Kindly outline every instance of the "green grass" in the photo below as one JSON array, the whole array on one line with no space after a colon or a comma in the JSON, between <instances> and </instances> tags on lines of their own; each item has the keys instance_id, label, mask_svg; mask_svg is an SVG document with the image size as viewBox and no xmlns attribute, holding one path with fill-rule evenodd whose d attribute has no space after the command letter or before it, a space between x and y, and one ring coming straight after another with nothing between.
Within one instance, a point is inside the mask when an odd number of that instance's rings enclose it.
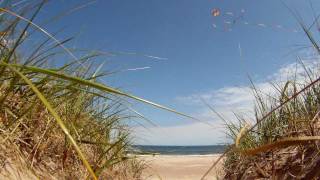
<instances>
[{"instance_id":1,"label":"green grass","mask_svg":"<svg viewBox=\"0 0 320 180\"><path fill-rule=\"evenodd\" d=\"M34 22L41 8L45 5L45 1L26 3L23 7L15 7L9 2L0 9L3 14L0 17L0 134L0 139L2 146L0 146L0 163L11 162L15 165L19 165L18 160L23 158L23 165L35 176L41 179L53 177L61 179L84 179L89 177L93 179L108 179L112 178L121 179L129 179L140 178L141 171L144 167L144 163L126 155L132 141L127 123L131 117L137 116L143 119L142 115L133 110L137 114L128 113L126 103L122 98L129 98L192 119L197 119L156 103L141 98L104 84L99 80L109 73L100 71L100 65L91 60L101 54L93 53L84 54L79 58L74 54L76 50L67 49L67 43L73 38L68 38L61 41L42 27ZM32 46L28 41L33 39L37 34L46 36L36 46ZM53 64L57 60L64 63L58 66Z\"/></svg>"},{"instance_id":2,"label":"green grass","mask_svg":"<svg viewBox=\"0 0 320 180\"><path fill-rule=\"evenodd\" d=\"M257 98L255 111L257 123L252 126L248 126L248 120L243 119L239 119L239 124L229 123L227 125L230 137L235 140L235 144L226 155L225 167L226 171L226 179L233 176L251 178L246 171L250 168L254 172L252 176L256 178L260 177L277 178L283 178L290 173L295 177L306 178L319 176L313 174L317 167L307 169L307 167L318 163L317 157L319 152L318 146L320 139L319 133L320 129L319 123L320 87L318 83L318 74L314 72L303 85L296 81L289 81L283 85L278 87L279 96L272 98L268 97L264 97L255 90L254 91ZM288 153L281 158L281 153ZM261 168L257 163L263 163ZM296 159L298 162L289 159L291 158ZM280 171L281 168L286 168L286 170ZM265 160L271 157L271 160ZM281 163L285 165L276 165Z\"/></svg>"},{"instance_id":3,"label":"green grass","mask_svg":"<svg viewBox=\"0 0 320 180\"><path fill-rule=\"evenodd\" d=\"M258 178L277 179L290 179L294 178L303 179L313 179L320 176L319 171L319 166L320 162L319 155L320 151L319 147L320 137L320 121L319 117L320 109L320 75L318 69L308 69L300 59L299 64L305 71L302 80L296 77L300 76L296 74L293 79L289 80L285 83L273 84L275 94L267 95L263 93L252 84L252 91L256 101L254 111L255 116L254 120L245 119L237 116L238 122L229 121L224 119L226 126L227 134L234 142L219 159L218 161L224 159L225 179L254 179ZM306 27L296 12L292 12L297 19L315 51L320 55L319 46L312 34L310 28ZM203 177L203 178L215 167L217 161Z\"/></svg>"},{"instance_id":4,"label":"green grass","mask_svg":"<svg viewBox=\"0 0 320 180\"><path fill-rule=\"evenodd\" d=\"M87 52L80 57L76 50L69 49L66 44L73 39L69 38L61 41L55 36L59 33L50 33L34 21L46 1L40 1L33 3L28 3L22 7L13 7L10 2L0 9L3 14L0 17L0 156L0 165L6 167L7 162L11 162L13 166L27 166L26 170L39 179L49 179L53 177L60 179L139 179L143 168L145 167L144 163L127 155L131 142L131 136L127 123L133 116L146 120L141 114L131 109L134 114L128 112L128 106L124 98L134 100L198 121L198 119L159 104L144 99L105 84L99 81L109 73L100 71L101 66L92 60L102 53ZM294 154L283 160L290 172L299 177L310 178L319 175L315 168L318 163L320 124L318 119L320 103L320 89L318 72L311 72L302 64L306 71L306 80L303 84L294 79L282 84L274 86L278 94L273 97L266 96L252 85L253 94L256 98L255 123L251 126L247 119L243 119L239 116L238 123L226 122L229 137L235 141L219 159L224 159L225 178L246 177L248 168L255 171L254 177L260 177L269 178L273 177L284 178L281 174L288 174L287 171L275 171L278 166L272 165L281 161L276 154L289 153ZM302 28L315 49L319 53L319 47L308 27L299 21ZM31 46L28 41L33 39L36 34L46 36L35 46ZM59 66L53 65L55 61L63 62ZM298 159L299 163L289 158ZM217 163L210 167L209 172Z\"/></svg>"}]
</instances>

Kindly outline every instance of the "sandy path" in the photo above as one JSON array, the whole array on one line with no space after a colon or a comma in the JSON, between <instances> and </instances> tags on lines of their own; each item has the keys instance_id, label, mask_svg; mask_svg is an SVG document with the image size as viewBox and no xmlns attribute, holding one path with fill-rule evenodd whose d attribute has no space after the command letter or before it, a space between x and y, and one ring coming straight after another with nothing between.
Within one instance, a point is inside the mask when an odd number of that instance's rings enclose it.
<instances>
[{"instance_id":1,"label":"sandy path","mask_svg":"<svg viewBox=\"0 0 320 180\"><path fill-rule=\"evenodd\" d=\"M143 177L147 180L160 180L158 179L165 180L199 180L209 167L212 165L213 161L217 159L219 155L203 155L196 156L190 155L184 156L186 155L158 155L154 156L150 155L140 156L140 158L144 159L148 163L150 167L144 173ZM219 170L213 170L206 179L216 179L216 175L219 174Z\"/></svg>"}]
</instances>

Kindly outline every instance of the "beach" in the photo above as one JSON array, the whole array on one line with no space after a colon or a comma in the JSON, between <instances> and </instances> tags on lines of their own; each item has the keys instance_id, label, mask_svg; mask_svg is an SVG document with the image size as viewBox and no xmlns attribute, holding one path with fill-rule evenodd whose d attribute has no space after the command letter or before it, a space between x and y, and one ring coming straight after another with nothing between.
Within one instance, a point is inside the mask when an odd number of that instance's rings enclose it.
<instances>
[{"instance_id":1,"label":"beach","mask_svg":"<svg viewBox=\"0 0 320 180\"><path fill-rule=\"evenodd\" d=\"M180 179L189 180L199 180L213 163L219 156L221 154L213 154L211 155L140 155L139 158L146 161L148 167L143 173L143 179L150 180L182 180ZM221 162L216 169L212 170L206 179L218 179L216 178L221 172Z\"/></svg>"}]
</instances>

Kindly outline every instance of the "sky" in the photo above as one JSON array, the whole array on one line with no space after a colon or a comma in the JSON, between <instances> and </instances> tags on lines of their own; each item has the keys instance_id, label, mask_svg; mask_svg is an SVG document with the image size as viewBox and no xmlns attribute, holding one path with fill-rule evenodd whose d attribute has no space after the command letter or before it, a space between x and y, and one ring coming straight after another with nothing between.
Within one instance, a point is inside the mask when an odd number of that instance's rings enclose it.
<instances>
[{"instance_id":1,"label":"sky","mask_svg":"<svg viewBox=\"0 0 320 180\"><path fill-rule=\"evenodd\" d=\"M242 113L249 117L253 109L253 100L249 86L248 74L262 91L270 92L270 86L268 82L274 80L278 81L292 76L292 68L296 68L297 56L302 56L309 66L315 64L312 51L303 47L310 44L290 10L297 11L306 24L310 24L314 18L313 8L315 13L320 9L320 2L316 0L268 0L262 1L242 0L104 0L88 1L70 0L50 1L41 12L39 22L65 11L71 10L60 19L44 26L49 32L53 32L64 29L57 37L61 39L75 35L75 39L67 45L71 47L117 53L118 55L101 59L107 63L102 67L106 70L119 72L104 78L103 82L114 87L118 87L130 93L195 117L212 125L185 118L135 101L132 107L157 125L153 126L139 119L148 129L132 124L133 140L136 144L167 145L205 145L220 144L230 141L226 136L222 121L201 101L200 97L222 114L228 119L234 120L233 112ZM211 16L213 8L220 12L220 16Z\"/></svg>"}]
</instances>

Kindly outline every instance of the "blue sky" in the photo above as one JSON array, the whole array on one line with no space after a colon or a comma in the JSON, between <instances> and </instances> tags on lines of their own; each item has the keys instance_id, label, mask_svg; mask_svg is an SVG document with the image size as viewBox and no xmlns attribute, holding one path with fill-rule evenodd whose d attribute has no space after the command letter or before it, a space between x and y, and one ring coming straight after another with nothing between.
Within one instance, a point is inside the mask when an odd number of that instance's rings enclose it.
<instances>
[{"instance_id":1,"label":"blue sky","mask_svg":"<svg viewBox=\"0 0 320 180\"><path fill-rule=\"evenodd\" d=\"M149 100L165 105L217 125L218 129L207 126L152 107L135 103L134 108L159 125L142 133L143 129L138 127L133 127L137 136L135 141L140 144L198 145L203 144L215 144L225 142L225 136L217 118L213 115L203 115L207 108L196 100L199 96L208 98L209 103L228 114L233 111L224 107L235 107L220 101L230 101L225 97L242 96L243 100L235 101L238 107L250 107L245 96L251 92L239 93L237 87L246 87L249 83L247 74L251 75L255 82L262 85L284 69L296 62L296 56L302 52L296 50L297 45L310 45L306 38L299 28L297 22L280 0L255 1L251 0L140 0L97 0L80 9L45 27L50 33L64 27L63 32L57 37L62 38L75 35L76 39L68 46L84 49L98 50L108 52L124 52L128 53L103 59L108 63L103 67L108 70L121 70L148 67L147 69L132 71L125 71L115 74L104 79L109 85L120 87L126 91ZM310 1L316 11L320 9L320 3L315 0L283 0L292 9L296 9L308 24L313 18ZM41 13L46 19L66 10L71 9L79 4L85 4L90 1L61 0L50 2ZM233 21L234 17L222 15L215 17L211 16L211 10L217 7L222 14L229 12L240 14L244 9L243 18L231 27L231 32L213 28L213 24L221 28L225 27L225 21ZM285 29L255 25L245 25L244 21L251 24L282 25ZM161 59L146 57L141 54L162 57ZM292 32L296 28L300 32Z\"/></svg>"}]
</instances>

